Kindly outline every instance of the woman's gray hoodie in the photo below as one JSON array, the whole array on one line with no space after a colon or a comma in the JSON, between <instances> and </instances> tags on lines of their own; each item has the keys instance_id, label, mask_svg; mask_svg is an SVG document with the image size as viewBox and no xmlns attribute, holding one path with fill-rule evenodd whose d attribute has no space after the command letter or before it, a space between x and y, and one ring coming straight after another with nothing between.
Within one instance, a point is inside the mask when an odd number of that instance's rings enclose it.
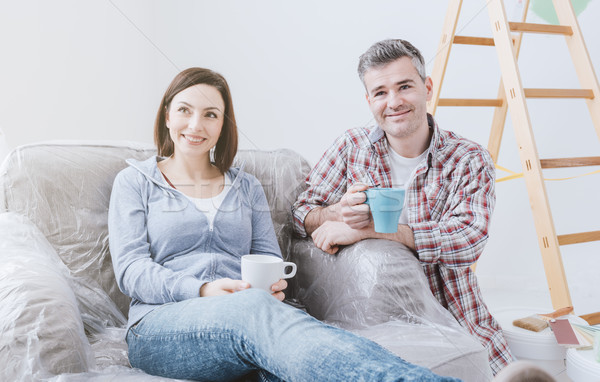
<instances>
[{"instance_id":1,"label":"woman's gray hoodie","mask_svg":"<svg viewBox=\"0 0 600 382\"><path fill-rule=\"evenodd\" d=\"M246 254L265 254L281 257L268 206L262 186L255 177L237 168L231 168L228 172L232 185L217 213L212 228L205 216L188 197L167 184L157 166L160 157L152 157L144 161L127 160L129 166L118 174L114 182L110 202L108 221L110 250L117 283L121 291L132 298L129 314L128 326L133 325L145 315L162 304L198 297L202 284L222 278L240 279L240 258Z\"/></svg>"}]
</instances>

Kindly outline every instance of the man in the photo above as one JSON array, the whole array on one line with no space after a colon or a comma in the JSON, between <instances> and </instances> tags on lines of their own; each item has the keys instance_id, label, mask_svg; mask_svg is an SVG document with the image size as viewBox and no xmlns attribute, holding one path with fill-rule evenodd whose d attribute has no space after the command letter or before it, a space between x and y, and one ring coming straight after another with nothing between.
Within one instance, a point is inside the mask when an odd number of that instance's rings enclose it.
<instances>
[{"instance_id":1,"label":"man","mask_svg":"<svg viewBox=\"0 0 600 382\"><path fill-rule=\"evenodd\" d=\"M433 293L442 305L452 313L459 323L477 337L488 350L490 366L494 374L512 361L512 357L498 325L483 302L476 278L470 267L480 256L488 237L488 226L495 202L495 171L493 163L486 149L451 132L439 129L431 115L427 114L426 103L432 96L432 79L426 76L423 57L415 47L405 40L386 40L374 44L360 57L358 71L366 90L366 98L378 126L348 130L329 148L307 178L308 188L293 206L296 232L302 236L311 235L316 245L332 255L343 245L349 245L367 238L395 240L413 250L421 263ZM387 187L404 187L406 191L405 203L396 234L375 233L364 190L372 186Z\"/></svg>"}]
</instances>

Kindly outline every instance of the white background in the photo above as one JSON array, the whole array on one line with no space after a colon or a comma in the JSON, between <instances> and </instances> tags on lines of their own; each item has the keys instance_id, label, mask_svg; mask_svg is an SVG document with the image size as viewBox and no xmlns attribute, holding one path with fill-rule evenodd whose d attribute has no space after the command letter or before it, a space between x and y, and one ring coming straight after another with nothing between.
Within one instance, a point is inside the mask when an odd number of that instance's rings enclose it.
<instances>
[{"instance_id":1,"label":"white background","mask_svg":"<svg viewBox=\"0 0 600 382\"><path fill-rule=\"evenodd\" d=\"M152 127L158 103L169 82L180 70L193 66L207 67L223 73L231 85L241 138L241 148L275 149L288 148L298 151L313 165L334 139L346 129L373 123L356 70L358 56L376 41L386 38L405 38L418 47L426 58L428 73L432 70L447 5L444 1L423 0L329 1L232 0L222 1L70 0L0 1L0 157L17 145L55 139L122 140L152 142ZM503 303L547 307L551 306L524 182L520 179L497 184L497 206L490 233L491 237L477 271L485 297L495 304L498 294L504 295ZM541 158L600 155L600 144L583 101L534 101L528 102ZM600 229L600 173L563 182L548 182L547 187L559 235ZM495 98L498 89L499 69L494 48L454 46L441 96ZM527 35L521 48L520 67L525 87L579 87L562 37ZM562 247L563 259L577 314L600 311L600 242ZM493 110L440 108L436 116L441 128L451 129L486 146ZM458 29L462 35L491 36L485 0L465 0ZM578 18L597 72L600 64L600 1L593 1ZM498 164L520 172L517 148L509 118ZM546 171L547 178L584 174L597 168ZM506 0L508 18L519 19L521 0ZM529 22L545 22L531 12ZM525 302L523 295L536 296Z\"/></svg>"}]
</instances>

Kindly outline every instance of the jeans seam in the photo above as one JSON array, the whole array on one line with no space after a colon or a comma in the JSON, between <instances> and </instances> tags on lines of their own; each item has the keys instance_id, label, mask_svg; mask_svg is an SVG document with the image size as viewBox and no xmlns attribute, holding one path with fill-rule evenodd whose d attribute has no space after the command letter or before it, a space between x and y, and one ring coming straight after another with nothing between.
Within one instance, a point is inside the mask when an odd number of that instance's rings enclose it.
<instances>
[{"instance_id":1,"label":"jeans seam","mask_svg":"<svg viewBox=\"0 0 600 382\"><path fill-rule=\"evenodd\" d=\"M269 382L269 380L265 378L264 374L259 371L258 374L259 378L261 382Z\"/></svg>"}]
</instances>

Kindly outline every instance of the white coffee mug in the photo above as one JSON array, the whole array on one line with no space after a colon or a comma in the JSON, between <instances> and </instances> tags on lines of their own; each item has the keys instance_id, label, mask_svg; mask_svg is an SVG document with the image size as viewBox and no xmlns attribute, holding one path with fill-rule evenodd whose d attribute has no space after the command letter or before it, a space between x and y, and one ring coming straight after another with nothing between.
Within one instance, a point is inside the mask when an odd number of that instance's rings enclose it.
<instances>
[{"instance_id":1,"label":"white coffee mug","mask_svg":"<svg viewBox=\"0 0 600 382\"><path fill-rule=\"evenodd\" d=\"M272 293L271 286L281 279L285 279L293 277L296 273L297 269L296 264L291 262L285 262L280 258L267 255L243 255L241 261L241 272L242 280L248 282L252 288L259 288ZM291 267L291 272L286 272L287 267Z\"/></svg>"}]
</instances>

